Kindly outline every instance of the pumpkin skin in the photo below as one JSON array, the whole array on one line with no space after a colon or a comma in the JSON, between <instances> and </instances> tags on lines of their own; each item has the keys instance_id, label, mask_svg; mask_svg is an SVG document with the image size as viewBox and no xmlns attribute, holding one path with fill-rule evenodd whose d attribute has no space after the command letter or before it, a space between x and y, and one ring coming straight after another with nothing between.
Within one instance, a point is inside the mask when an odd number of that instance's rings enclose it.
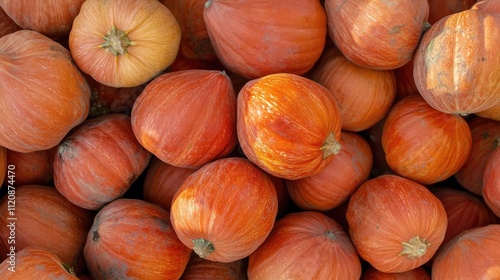
<instances>
[{"instance_id":1,"label":"pumpkin skin","mask_svg":"<svg viewBox=\"0 0 500 280\"><path fill-rule=\"evenodd\" d=\"M496 13L500 13L500 4L498 1L492 0L479 0L473 5L471 9L476 9L487 12Z\"/></svg>"},{"instance_id":2,"label":"pumpkin skin","mask_svg":"<svg viewBox=\"0 0 500 280\"><path fill-rule=\"evenodd\" d=\"M439 20L449 15L461 12L471 8L476 2L476 0L428 0L429 6L429 13L428 22L431 24L435 24Z\"/></svg>"},{"instance_id":3,"label":"pumpkin skin","mask_svg":"<svg viewBox=\"0 0 500 280\"><path fill-rule=\"evenodd\" d=\"M248 280L265 279L359 279L362 271L359 257L348 235L337 222L323 214L306 210L305 212L292 213L285 216L277 221L271 233L264 243L253 253L249 256L248 275Z\"/></svg>"},{"instance_id":4,"label":"pumpkin skin","mask_svg":"<svg viewBox=\"0 0 500 280\"><path fill-rule=\"evenodd\" d=\"M208 280L247 280L247 258L227 263L210 261L200 257L194 253L193 253L188 264L181 277L180 280L197 280L201 279Z\"/></svg>"},{"instance_id":5,"label":"pumpkin skin","mask_svg":"<svg viewBox=\"0 0 500 280\"><path fill-rule=\"evenodd\" d=\"M472 119L468 122L471 131L472 141L471 151L470 151L469 156L463 166L458 170L454 176L460 185L467 190L477 195L481 196L482 194L484 169L487 162L491 155L500 144L500 121L491 120L486 118L477 117Z\"/></svg>"},{"instance_id":6,"label":"pumpkin skin","mask_svg":"<svg viewBox=\"0 0 500 280\"><path fill-rule=\"evenodd\" d=\"M5 12L0 6L0 38L4 36L15 32L16 31L23 29L15 23Z\"/></svg>"},{"instance_id":7,"label":"pumpkin skin","mask_svg":"<svg viewBox=\"0 0 500 280\"><path fill-rule=\"evenodd\" d=\"M0 145L8 149L23 153L49 149L57 145L71 129L82 122L87 117L89 109L90 90L86 81L80 72L72 62L70 53L58 43L34 31L21 30L0 38L0 70L2 74L0 105L0 132Z\"/></svg>"},{"instance_id":8,"label":"pumpkin skin","mask_svg":"<svg viewBox=\"0 0 500 280\"><path fill-rule=\"evenodd\" d=\"M321 84L330 90L336 101L340 110L342 122L342 130L353 131L357 132L368 129L383 118L388 112L396 96L396 83L394 74L392 70L376 70L360 67L347 60L343 54L336 48L329 48L321 57L315 71L310 75L311 79Z\"/></svg>"},{"instance_id":9,"label":"pumpkin skin","mask_svg":"<svg viewBox=\"0 0 500 280\"><path fill-rule=\"evenodd\" d=\"M465 163L469 155L472 143L471 132L467 123L461 116L444 113L432 108L421 96L414 95L406 97L395 104L391 109L384 123L381 140L387 163L395 173L423 184L427 185L443 181L454 175Z\"/></svg>"},{"instance_id":10,"label":"pumpkin skin","mask_svg":"<svg viewBox=\"0 0 500 280\"><path fill-rule=\"evenodd\" d=\"M80 11L80 7L85 0L27 0L10 1L8 0L0 0L0 6L20 27L38 32L52 38L58 38L63 36L69 34L74 19Z\"/></svg>"},{"instance_id":11,"label":"pumpkin skin","mask_svg":"<svg viewBox=\"0 0 500 280\"><path fill-rule=\"evenodd\" d=\"M19 153L11 150L7 150L7 164L15 166L16 181L16 185L25 185L29 184L48 185L52 184L53 174L53 161L55 152L57 147L48 150L44 150L27 153Z\"/></svg>"},{"instance_id":12,"label":"pumpkin skin","mask_svg":"<svg viewBox=\"0 0 500 280\"><path fill-rule=\"evenodd\" d=\"M0 182L4 183L4 178L6 178L7 168L7 149L3 148L5 147L0 147ZM1 184L0 186L1 188Z\"/></svg>"},{"instance_id":13,"label":"pumpkin skin","mask_svg":"<svg viewBox=\"0 0 500 280\"><path fill-rule=\"evenodd\" d=\"M484 12L474 9L469 9L462 12L450 15L438 21L424 34L414 57L414 76L416 85L423 98L434 108L445 113L465 115L483 111L498 104L500 100L500 50L495 43L500 41L500 15Z\"/></svg>"},{"instance_id":14,"label":"pumpkin skin","mask_svg":"<svg viewBox=\"0 0 500 280\"><path fill-rule=\"evenodd\" d=\"M397 92L396 90L396 102L403 98L409 95L419 95L418 89L417 89L413 75L413 67L414 59L412 58L409 62L402 66L398 68L394 69L394 75L395 73Z\"/></svg>"},{"instance_id":15,"label":"pumpkin skin","mask_svg":"<svg viewBox=\"0 0 500 280\"><path fill-rule=\"evenodd\" d=\"M180 26L168 8L156 0L132 0L128 1L112 0L92 0L84 2L78 15L75 19L69 37L69 47L75 62L82 71L90 75L97 81L105 85L113 87L133 87L138 86L149 81L166 69L174 60L178 52L181 36Z\"/></svg>"},{"instance_id":16,"label":"pumpkin skin","mask_svg":"<svg viewBox=\"0 0 500 280\"><path fill-rule=\"evenodd\" d=\"M334 43L349 60L362 67L383 70L394 69L402 66L411 60L423 32L427 27L429 8L427 0L419 0L375 1L361 0L325 0L325 7L328 23L328 32Z\"/></svg>"},{"instance_id":17,"label":"pumpkin skin","mask_svg":"<svg viewBox=\"0 0 500 280\"><path fill-rule=\"evenodd\" d=\"M234 148L237 142L236 125L236 96L229 78L224 72L214 70L187 70L163 74L149 83L134 104L131 115L134 134L142 146L164 162L178 167L197 168L213 160L227 156Z\"/></svg>"},{"instance_id":18,"label":"pumpkin skin","mask_svg":"<svg viewBox=\"0 0 500 280\"><path fill-rule=\"evenodd\" d=\"M436 258L432 267L432 279L438 280L445 279L500 279L500 264L498 261L500 258L500 224L494 224L465 231L445 245L443 249Z\"/></svg>"},{"instance_id":19,"label":"pumpkin skin","mask_svg":"<svg viewBox=\"0 0 500 280\"><path fill-rule=\"evenodd\" d=\"M476 113L476 115L481 117L486 118L492 119L498 121L500 121L500 104L497 105Z\"/></svg>"},{"instance_id":20,"label":"pumpkin skin","mask_svg":"<svg viewBox=\"0 0 500 280\"><path fill-rule=\"evenodd\" d=\"M262 169L273 176L294 180L317 174L323 169L340 150L341 120L340 111L334 98L326 88L309 79L289 73L279 73L270 75L247 82L240 91L237 100L237 130L239 143L245 155Z\"/></svg>"},{"instance_id":21,"label":"pumpkin skin","mask_svg":"<svg viewBox=\"0 0 500 280\"><path fill-rule=\"evenodd\" d=\"M85 243L87 233L91 226L92 222L92 214L87 210L81 208L71 203L61 195L57 191L54 187L35 185L26 185L16 187L15 194L15 201L16 205L15 212L16 221L15 222L16 229L15 234L15 249L18 251L30 246L39 246L55 253L66 266L74 268L75 272L80 272L84 266L82 253ZM8 198L6 195L0 202L0 220L3 225L8 225L11 221L7 220L9 216L8 209ZM5 249L10 248L11 244L8 244L8 238L10 235L10 229L5 226L0 228L0 236ZM1 252L1 256L6 256L7 252Z\"/></svg>"},{"instance_id":22,"label":"pumpkin skin","mask_svg":"<svg viewBox=\"0 0 500 280\"><path fill-rule=\"evenodd\" d=\"M420 267L404 272L400 273L389 273L381 272L372 267L368 267L363 273L360 279L363 280L431 280L431 275L424 268Z\"/></svg>"},{"instance_id":23,"label":"pumpkin skin","mask_svg":"<svg viewBox=\"0 0 500 280\"><path fill-rule=\"evenodd\" d=\"M500 172L498 168L500 165L500 148L497 147L494 153L490 157L486 164L483 177L483 184L482 195L486 203L489 207L496 215L498 217L500 217Z\"/></svg>"},{"instance_id":24,"label":"pumpkin skin","mask_svg":"<svg viewBox=\"0 0 500 280\"><path fill-rule=\"evenodd\" d=\"M90 273L94 280L107 279L179 279L189 260L191 251L179 241L169 221L169 212L157 205L136 199L118 199L103 207L97 214L92 227L88 233L84 251Z\"/></svg>"},{"instance_id":25,"label":"pumpkin skin","mask_svg":"<svg viewBox=\"0 0 500 280\"><path fill-rule=\"evenodd\" d=\"M133 133L129 116L122 114L113 114L86 121L61 142L54 160L54 183L57 190L71 202L85 209L96 210L108 203L122 196L129 189L132 184L146 168L152 155L138 143Z\"/></svg>"},{"instance_id":26,"label":"pumpkin skin","mask_svg":"<svg viewBox=\"0 0 500 280\"><path fill-rule=\"evenodd\" d=\"M271 231L277 215L278 203L276 191L272 181L266 174L247 159L231 157L214 161L205 165L187 178L175 195L172 202L170 219L177 235L182 242L199 256L208 260L223 262L232 262L247 257L262 244Z\"/></svg>"},{"instance_id":27,"label":"pumpkin skin","mask_svg":"<svg viewBox=\"0 0 500 280\"><path fill-rule=\"evenodd\" d=\"M78 280L79 278L64 267L64 264L58 256L47 248L47 249L35 246L30 246L16 252L15 259L13 262L15 265L15 273L8 269L11 267L9 258L5 259L0 265L0 275L3 275L4 279L14 280L15 279L32 279L34 275L38 279L49 279L72 280Z\"/></svg>"},{"instance_id":28,"label":"pumpkin skin","mask_svg":"<svg viewBox=\"0 0 500 280\"><path fill-rule=\"evenodd\" d=\"M447 226L447 218L445 210L440 200L431 193L426 187L411 180L395 175L382 175L364 182L351 196L346 213L351 239L360 256L379 271L389 273L400 273L414 269L429 261L441 244L444 238Z\"/></svg>"},{"instance_id":29,"label":"pumpkin skin","mask_svg":"<svg viewBox=\"0 0 500 280\"><path fill-rule=\"evenodd\" d=\"M222 64L232 72L249 79L253 79L276 73L290 73L300 75L304 74L312 68L324 49L327 32L326 14L319 0L294 0L284 1L260 0L242 1L210 0L205 3L204 19L210 39L217 55Z\"/></svg>"},{"instance_id":30,"label":"pumpkin skin","mask_svg":"<svg viewBox=\"0 0 500 280\"><path fill-rule=\"evenodd\" d=\"M358 186L368 179L373 165L373 159L371 149L366 140L359 135L353 132L343 131L340 141L342 149L319 174L296 180L287 180L286 183L288 192L294 203L302 209L307 210L326 211L334 208L338 206L348 199Z\"/></svg>"}]
</instances>

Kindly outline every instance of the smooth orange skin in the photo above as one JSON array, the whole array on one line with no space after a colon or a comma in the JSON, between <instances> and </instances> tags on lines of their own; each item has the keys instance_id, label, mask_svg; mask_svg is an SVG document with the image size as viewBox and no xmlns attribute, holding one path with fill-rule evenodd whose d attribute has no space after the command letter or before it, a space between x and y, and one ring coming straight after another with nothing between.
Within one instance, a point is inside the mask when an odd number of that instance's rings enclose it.
<instances>
[{"instance_id":1,"label":"smooth orange skin","mask_svg":"<svg viewBox=\"0 0 500 280\"><path fill-rule=\"evenodd\" d=\"M487 226L479 227L465 231L450 241L443 249L436 258L431 269L433 280L462 279L500 279L500 264L498 261L500 258L500 224L493 224Z\"/></svg>"},{"instance_id":2,"label":"smooth orange skin","mask_svg":"<svg viewBox=\"0 0 500 280\"><path fill-rule=\"evenodd\" d=\"M427 0L429 4L429 14L428 21L430 24L434 24L440 19L452 14L461 12L465 10L469 9L475 4L477 0Z\"/></svg>"},{"instance_id":3,"label":"smooth orange skin","mask_svg":"<svg viewBox=\"0 0 500 280\"><path fill-rule=\"evenodd\" d=\"M0 6L9 16L18 25L24 29L33 30L52 38L58 38L68 34L70 32L74 18L76 17L80 10L81 5L86 1L84 0L18 0L14 1L6 0L0 0Z\"/></svg>"},{"instance_id":4,"label":"smooth orange skin","mask_svg":"<svg viewBox=\"0 0 500 280\"><path fill-rule=\"evenodd\" d=\"M206 259L201 258L197 255L193 253L187 266L180 280L197 280L201 279L208 280L240 280L247 279L247 265L248 259L246 258L227 263L211 261Z\"/></svg>"},{"instance_id":5,"label":"smooth orange skin","mask_svg":"<svg viewBox=\"0 0 500 280\"><path fill-rule=\"evenodd\" d=\"M86 119L89 110L90 96L90 90L85 79L79 70L73 63L69 51L60 44L37 32L26 30L21 30L0 38L0 70L2 77L0 103L0 132L0 145L8 149L24 153L49 149L57 145L70 130Z\"/></svg>"},{"instance_id":6,"label":"smooth orange skin","mask_svg":"<svg viewBox=\"0 0 500 280\"><path fill-rule=\"evenodd\" d=\"M204 257L208 260L222 262L232 262L247 257L261 245L270 233L276 218L278 207L278 200L274 185L268 175L245 158L229 157L212 162L207 164L188 177L174 196L171 208L171 219L174 230L181 241L189 248L193 249L193 240L202 238L212 243L214 248L213 252Z\"/></svg>"},{"instance_id":7,"label":"smooth orange skin","mask_svg":"<svg viewBox=\"0 0 500 280\"><path fill-rule=\"evenodd\" d=\"M149 83L135 102L131 114L132 127L136 137L142 146L164 162L178 167L197 168L216 159L227 156L234 148L237 142L236 125L236 96L230 79L224 72L216 70L186 70L163 74Z\"/></svg>"},{"instance_id":8,"label":"smooth orange skin","mask_svg":"<svg viewBox=\"0 0 500 280\"><path fill-rule=\"evenodd\" d=\"M61 142L54 160L54 183L57 190L71 202L83 208L91 210L98 210L106 204L122 196L147 167L151 157L150 153L139 144L133 133L129 116L122 114L110 114L95 119L87 120Z\"/></svg>"},{"instance_id":9,"label":"smooth orange skin","mask_svg":"<svg viewBox=\"0 0 500 280\"><path fill-rule=\"evenodd\" d=\"M69 48L74 61L82 71L90 75L97 81L105 85L113 87L134 87L146 83L161 73L174 61L179 49L181 34L180 26L168 8L156 0L130 0L126 1L112 0L88 0L83 3L80 12L74 21L69 37ZM127 48L125 54L116 56L101 46L105 42L103 37L110 33L113 28L126 32L127 36L133 44Z\"/></svg>"},{"instance_id":10,"label":"smooth orange skin","mask_svg":"<svg viewBox=\"0 0 500 280\"><path fill-rule=\"evenodd\" d=\"M277 221L271 233L264 243L249 257L248 274L248 280L268 279L359 279L362 270L359 257L348 235L337 222L323 214L306 210L305 212L293 213L287 215Z\"/></svg>"},{"instance_id":11,"label":"smooth orange skin","mask_svg":"<svg viewBox=\"0 0 500 280\"><path fill-rule=\"evenodd\" d=\"M342 124L342 130L359 132L368 129L383 118L388 112L396 96L396 83L395 76L392 70L379 70L369 69L355 65L346 58L338 49L333 47L325 51L311 75L311 79L321 84L330 90L340 109Z\"/></svg>"},{"instance_id":12,"label":"smooth orange skin","mask_svg":"<svg viewBox=\"0 0 500 280\"><path fill-rule=\"evenodd\" d=\"M191 251L179 241L169 221L169 212L157 205L136 199L128 199L122 198L109 203L99 211L94 219L94 223L88 234L84 252L90 274L95 280L114 279L179 279L189 260Z\"/></svg>"},{"instance_id":13,"label":"smooth orange skin","mask_svg":"<svg viewBox=\"0 0 500 280\"><path fill-rule=\"evenodd\" d=\"M48 248L44 248L36 246L29 246L17 251L15 257L15 272L9 271L10 264L6 258L0 265L0 275L2 275L2 279L8 280L23 279L32 279L35 275L37 279L47 279L70 280L77 280L80 278L66 270L63 263L59 257Z\"/></svg>"},{"instance_id":14,"label":"smooth orange skin","mask_svg":"<svg viewBox=\"0 0 500 280\"><path fill-rule=\"evenodd\" d=\"M424 34L414 57L414 77L417 88L424 99L434 108L444 113L466 115L486 110L500 103L500 49L497 44L500 40L500 15L486 12L476 9L469 9L462 12L450 15L438 21Z\"/></svg>"},{"instance_id":15,"label":"smooth orange skin","mask_svg":"<svg viewBox=\"0 0 500 280\"><path fill-rule=\"evenodd\" d=\"M500 121L500 104L497 105L482 111L475 113L476 115L484 118L488 118L493 120Z\"/></svg>"},{"instance_id":16,"label":"smooth orange skin","mask_svg":"<svg viewBox=\"0 0 500 280\"><path fill-rule=\"evenodd\" d=\"M454 175L465 163L469 155L472 144L471 132L467 123L461 116L447 114L434 109L419 95L413 95L406 97L395 104L391 109L384 123L381 140L386 160L393 172L397 174L423 184L428 185L442 181Z\"/></svg>"},{"instance_id":17,"label":"smooth orange skin","mask_svg":"<svg viewBox=\"0 0 500 280\"><path fill-rule=\"evenodd\" d=\"M498 217L500 217L500 169L498 168L500 165L500 148L497 147L494 153L490 157L486 164L483 177L483 186L482 195L486 203L489 207L496 215Z\"/></svg>"},{"instance_id":18,"label":"smooth orange skin","mask_svg":"<svg viewBox=\"0 0 500 280\"><path fill-rule=\"evenodd\" d=\"M476 9L481 10L487 12L496 13L500 13L500 2L499 2L495 0L478 0L472 7L472 9Z\"/></svg>"},{"instance_id":19,"label":"smooth orange skin","mask_svg":"<svg viewBox=\"0 0 500 280\"><path fill-rule=\"evenodd\" d=\"M335 44L348 59L359 66L373 69L386 70L398 68L410 61L418 44L428 17L429 9L427 0L372 1L366 0L325 0L325 6L328 22L328 33Z\"/></svg>"},{"instance_id":20,"label":"smooth orange skin","mask_svg":"<svg viewBox=\"0 0 500 280\"><path fill-rule=\"evenodd\" d=\"M303 178L321 172L335 155L324 158L324 153L321 148L328 137L332 132L336 141L341 137L341 122L340 111L336 102L331 93L324 87L309 79L289 73L281 73L267 76L247 82L240 91L237 100L237 132L240 145L245 155L253 162L268 173L274 176L292 180Z\"/></svg>"},{"instance_id":21,"label":"smooth orange skin","mask_svg":"<svg viewBox=\"0 0 500 280\"><path fill-rule=\"evenodd\" d=\"M204 20L214 49L222 64L232 72L249 79L253 79L276 73L290 73L301 75L311 69L319 58L325 45L327 31L326 14L319 0L290 0L286 1L256 0L239 1L217 0L206 1L204 12Z\"/></svg>"},{"instance_id":22,"label":"smooth orange skin","mask_svg":"<svg viewBox=\"0 0 500 280\"><path fill-rule=\"evenodd\" d=\"M346 214L351 239L360 256L379 271L389 273L399 273L414 269L429 261L441 244L444 238L447 226L447 216L441 201L431 193L426 187L411 180L395 175L381 175L363 183L350 198ZM427 241L430 245L422 256L412 259L400 254L403 249L402 242L406 242L417 236Z\"/></svg>"},{"instance_id":23,"label":"smooth orange skin","mask_svg":"<svg viewBox=\"0 0 500 280\"><path fill-rule=\"evenodd\" d=\"M349 198L356 188L368 179L372 168L373 160L371 149L367 141L359 135L353 132L343 131L340 141L342 149L319 174L296 180L287 180L286 184L289 195L296 205L305 210L309 210L324 211L332 209L340 205Z\"/></svg>"},{"instance_id":24,"label":"smooth orange skin","mask_svg":"<svg viewBox=\"0 0 500 280\"><path fill-rule=\"evenodd\" d=\"M52 251L60 258L62 263L74 268L77 273L82 269L82 253L86 238L87 233L91 226L92 222L92 215L89 211L76 206L60 195L54 187L37 185L24 185L22 186L17 186L15 195L16 205L15 211L16 225L15 248L18 251L30 246L39 246ZM10 221L6 220L9 216L8 209L8 198L6 195L0 203L0 222L4 225L8 225ZM0 237L5 249L11 248L7 241L10 234L10 229L5 226L0 228ZM7 252L2 251L0 255L6 257Z\"/></svg>"}]
</instances>

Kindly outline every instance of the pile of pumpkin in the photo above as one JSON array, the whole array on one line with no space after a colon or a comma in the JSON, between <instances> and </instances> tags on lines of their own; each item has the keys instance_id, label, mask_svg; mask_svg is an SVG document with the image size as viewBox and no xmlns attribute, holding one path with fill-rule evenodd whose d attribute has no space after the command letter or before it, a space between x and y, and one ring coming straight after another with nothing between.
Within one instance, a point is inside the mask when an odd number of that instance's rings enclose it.
<instances>
[{"instance_id":1,"label":"pile of pumpkin","mask_svg":"<svg viewBox=\"0 0 500 280\"><path fill-rule=\"evenodd\" d=\"M432 279L500 279L500 11L499 0L397 0L383 1L349 0L228 1L220 0L0 0L0 177L2 199L0 203L0 279L316 279Z\"/></svg>"}]
</instances>

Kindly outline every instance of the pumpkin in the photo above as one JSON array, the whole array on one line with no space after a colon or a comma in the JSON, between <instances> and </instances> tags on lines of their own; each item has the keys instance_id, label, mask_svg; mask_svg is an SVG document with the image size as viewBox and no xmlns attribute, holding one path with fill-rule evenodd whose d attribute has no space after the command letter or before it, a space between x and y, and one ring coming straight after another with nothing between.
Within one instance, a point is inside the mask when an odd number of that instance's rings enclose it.
<instances>
[{"instance_id":1,"label":"pumpkin","mask_svg":"<svg viewBox=\"0 0 500 280\"><path fill-rule=\"evenodd\" d=\"M312 68L321 55L324 47L327 33L327 25L325 12L319 0L298 0L280 1L266 0L238 1L210 0L206 2L203 16L212 45L220 62L232 72L249 79L253 79L276 73L290 73L300 75L304 74Z\"/></svg>"},{"instance_id":2,"label":"pumpkin","mask_svg":"<svg viewBox=\"0 0 500 280\"><path fill-rule=\"evenodd\" d=\"M7 163L10 165L15 166L15 171L16 177L15 179L16 185L25 185L29 184L48 185L52 183L53 175L53 161L55 152L58 148L56 147L47 150L43 150L26 153L21 153L10 150L7 150Z\"/></svg>"},{"instance_id":3,"label":"pumpkin","mask_svg":"<svg viewBox=\"0 0 500 280\"><path fill-rule=\"evenodd\" d=\"M165 163L180 167L197 168L213 160L227 156L236 145L237 140L236 127L236 96L229 78L224 72L213 70L187 70L163 74L149 83L135 102L131 114L133 131L140 144Z\"/></svg>"},{"instance_id":4,"label":"pumpkin","mask_svg":"<svg viewBox=\"0 0 500 280\"><path fill-rule=\"evenodd\" d=\"M0 182L4 182L4 178L6 178L7 168L7 149L3 148L5 147L0 147Z\"/></svg>"},{"instance_id":5,"label":"pumpkin","mask_svg":"<svg viewBox=\"0 0 500 280\"><path fill-rule=\"evenodd\" d=\"M57 255L48 249L35 246L29 246L15 253L12 259L9 257L0 264L0 274L6 279L12 280L19 279L32 279L35 275L38 280L39 279L79 280L79 278L74 274L74 272L65 267L65 265Z\"/></svg>"},{"instance_id":6,"label":"pumpkin","mask_svg":"<svg viewBox=\"0 0 500 280\"><path fill-rule=\"evenodd\" d=\"M398 101L406 96L411 95L419 95L418 89L417 89L413 75L413 71L414 65L413 66L414 59L412 58L409 62L402 66L393 70L396 80L396 101Z\"/></svg>"},{"instance_id":7,"label":"pumpkin","mask_svg":"<svg viewBox=\"0 0 500 280\"><path fill-rule=\"evenodd\" d=\"M492 119L498 121L500 121L500 104L497 105L476 113L476 115L481 117L486 118Z\"/></svg>"},{"instance_id":8,"label":"pumpkin","mask_svg":"<svg viewBox=\"0 0 500 280\"><path fill-rule=\"evenodd\" d=\"M198 59L192 59L188 58L179 52L176 58L173 63L169 66L165 72L172 72L179 71L196 69L207 70L225 70L225 69L218 60L213 61L209 61Z\"/></svg>"},{"instance_id":9,"label":"pumpkin","mask_svg":"<svg viewBox=\"0 0 500 280\"><path fill-rule=\"evenodd\" d=\"M72 203L86 209L95 210L99 209L106 204L122 196L145 169L152 155L138 143L133 133L129 116L122 114L111 114L94 119L86 121L64 139L60 144L54 160L54 183L57 190Z\"/></svg>"},{"instance_id":10,"label":"pumpkin","mask_svg":"<svg viewBox=\"0 0 500 280\"><path fill-rule=\"evenodd\" d=\"M337 222L323 214L311 211L305 211L286 215L277 221L271 233L264 243L254 252L249 256L248 275L248 280L264 279L359 279L362 271L359 257L348 235Z\"/></svg>"},{"instance_id":11,"label":"pumpkin","mask_svg":"<svg viewBox=\"0 0 500 280\"><path fill-rule=\"evenodd\" d=\"M14 32L23 29L15 23L5 12L0 5L0 38L6 35L10 34Z\"/></svg>"},{"instance_id":12,"label":"pumpkin","mask_svg":"<svg viewBox=\"0 0 500 280\"><path fill-rule=\"evenodd\" d=\"M75 272L79 272L84 268L83 253L86 235L92 224L92 215L89 211L76 206L60 195L54 187L38 185L25 185L15 187L15 210L11 206L12 197L4 196L0 202L0 220L3 225L13 225L13 229L6 226L0 227L0 236L5 249L9 249L14 245L16 252L30 246L39 246L55 253L64 265L73 268ZM14 235L15 245L9 244L9 240L13 240ZM2 257L9 252L1 252ZM9 220L14 216L16 220Z\"/></svg>"},{"instance_id":13,"label":"pumpkin","mask_svg":"<svg viewBox=\"0 0 500 280\"><path fill-rule=\"evenodd\" d=\"M181 280L197 280L201 279L208 280L247 280L247 263L248 259L246 258L227 263L211 261L200 257L197 254L193 253L180 279Z\"/></svg>"},{"instance_id":14,"label":"pumpkin","mask_svg":"<svg viewBox=\"0 0 500 280\"><path fill-rule=\"evenodd\" d=\"M497 147L486 163L485 169L483 175L483 184L482 195L486 203L489 207L496 215L498 217L500 217L500 172L498 166L500 166L500 148Z\"/></svg>"},{"instance_id":15,"label":"pumpkin","mask_svg":"<svg viewBox=\"0 0 500 280\"><path fill-rule=\"evenodd\" d=\"M379 271L374 268L370 266L366 269L364 271L360 279L361 280L431 280L431 275L422 267L418 267L414 269L405 272L397 273L387 273Z\"/></svg>"},{"instance_id":16,"label":"pumpkin","mask_svg":"<svg viewBox=\"0 0 500 280\"><path fill-rule=\"evenodd\" d=\"M434 108L444 113L466 115L486 110L500 103L500 50L495 43L500 41L500 16L475 9L469 9L462 12L450 15L438 21L424 34L414 57L414 76L416 85L423 98Z\"/></svg>"},{"instance_id":17,"label":"pumpkin","mask_svg":"<svg viewBox=\"0 0 500 280\"><path fill-rule=\"evenodd\" d=\"M436 258L432 266L432 280L451 279L500 279L500 249L500 224L493 224L464 231L449 242L445 246Z\"/></svg>"},{"instance_id":18,"label":"pumpkin","mask_svg":"<svg viewBox=\"0 0 500 280\"><path fill-rule=\"evenodd\" d=\"M355 247L360 256L379 271L389 273L399 273L415 269L430 260L441 244L445 236L447 225L447 218L445 209L439 199L435 196L424 186L411 180L395 175L381 175L364 182L351 196L346 213L350 236Z\"/></svg>"},{"instance_id":19,"label":"pumpkin","mask_svg":"<svg viewBox=\"0 0 500 280\"><path fill-rule=\"evenodd\" d=\"M160 0L172 13L174 15L180 26L182 34L180 45L180 52L184 56L189 59L208 61L213 61L217 60L217 56L210 40L203 16L206 0Z\"/></svg>"},{"instance_id":20,"label":"pumpkin","mask_svg":"<svg viewBox=\"0 0 500 280\"><path fill-rule=\"evenodd\" d=\"M311 79L321 84L330 90L338 105L340 110L343 130L359 132L367 129L383 118L388 112L396 96L396 82L393 70L376 70L359 67L348 60L337 48L333 47L325 51L320 59L319 63L311 75Z\"/></svg>"},{"instance_id":21,"label":"pumpkin","mask_svg":"<svg viewBox=\"0 0 500 280\"><path fill-rule=\"evenodd\" d=\"M170 217L174 230L181 241L199 256L208 260L223 262L232 262L247 257L262 244L271 231L277 215L278 203L275 187L268 175L248 160L243 158L229 157L208 163L187 178L175 195L172 203Z\"/></svg>"},{"instance_id":22,"label":"pumpkin","mask_svg":"<svg viewBox=\"0 0 500 280\"><path fill-rule=\"evenodd\" d=\"M358 186L368 179L372 168L373 157L370 147L366 140L359 135L353 132L343 131L340 140L342 148L338 154L333 159L319 174L296 180L287 180L286 183L288 192L294 203L302 209L307 210L326 211L334 208L338 206L348 199Z\"/></svg>"},{"instance_id":23,"label":"pumpkin","mask_svg":"<svg viewBox=\"0 0 500 280\"><path fill-rule=\"evenodd\" d=\"M239 143L245 155L266 172L274 176L292 180L298 179L317 174L322 170L341 149L339 142L341 131L341 117L339 108L331 93L323 86L307 78L288 73L279 73L252 80L246 83L240 91L237 98L237 130Z\"/></svg>"},{"instance_id":24,"label":"pumpkin","mask_svg":"<svg viewBox=\"0 0 500 280\"><path fill-rule=\"evenodd\" d=\"M475 2L471 9L476 9L487 12L496 13L500 13L500 4L498 1L494 0L477 0L479 1Z\"/></svg>"},{"instance_id":25,"label":"pumpkin","mask_svg":"<svg viewBox=\"0 0 500 280\"><path fill-rule=\"evenodd\" d=\"M439 20L449 15L461 12L471 8L475 4L477 0L428 0L429 6L429 13L428 22L431 24L435 24Z\"/></svg>"},{"instance_id":26,"label":"pumpkin","mask_svg":"<svg viewBox=\"0 0 500 280\"><path fill-rule=\"evenodd\" d=\"M69 47L75 62L82 71L90 75L97 81L105 85L113 87L134 87L148 82L167 68L174 60L178 52L181 36L180 26L168 8L156 0L131 0L127 1L113 0L90 0L84 2L78 15L75 19L69 37Z\"/></svg>"},{"instance_id":27,"label":"pumpkin","mask_svg":"<svg viewBox=\"0 0 500 280\"><path fill-rule=\"evenodd\" d=\"M27 0L19 0L15 1L5 0L0 0L0 6L14 22L24 29L33 30L52 38L57 38L69 34L74 19L79 12L82 4L85 0Z\"/></svg>"},{"instance_id":28,"label":"pumpkin","mask_svg":"<svg viewBox=\"0 0 500 280\"><path fill-rule=\"evenodd\" d=\"M427 0L395 0L391 1L345 0L325 0L325 7L328 23L328 32L334 43L349 60L362 67L383 70L393 69L403 66L411 60L414 52L418 45L422 34L428 26L428 20L429 6Z\"/></svg>"},{"instance_id":29,"label":"pumpkin","mask_svg":"<svg viewBox=\"0 0 500 280\"><path fill-rule=\"evenodd\" d=\"M455 173L454 177L463 188L479 196L482 195L484 169L486 163L491 155L500 144L500 122L486 118L476 117L468 121L472 137L472 143L471 150L467 159L463 166Z\"/></svg>"},{"instance_id":30,"label":"pumpkin","mask_svg":"<svg viewBox=\"0 0 500 280\"><path fill-rule=\"evenodd\" d=\"M198 169L177 167L163 162L154 156L149 166L145 177L143 187L143 196L144 200L159 205L165 209L170 210L173 197L184 181L193 173Z\"/></svg>"},{"instance_id":31,"label":"pumpkin","mask_svg":"<svg viewBox=\"0 0 500 280\"><path fill-rule=\"evenodd\" d=\"M95 280L104 279L179 279L189 260L191 251L179 241L169 221L169 212L157 205L136 199L130 199L120 198L103 207L97 214L87 237L84 252L90 274Z\"/></svg>"},{"instance_id":32,"label":"pumpkin","mask_svg":"<svg viewBox=\"0 0 500 280\"><path fill-rule=\"evenodd\" d=\"M21 30L0 38L0 70L2 77L0 103L0 132L0 145L10 150L25 153L41 150L46 150L56 146L71 129L81 123L88 116L90 97L90 90L85 79L79 70L72 62L69 51L54 41L34 31Z\"/></svg>"},{"instance_id":33,"label":"pumpkin","mask_svg":"<svg viewBox=\"0 0 500 280\"><path fill-rule=\"evenodd\" d=\"M402 176L427 185L443 181L454 175L465 163L469 155L472 143L471 132L467 123L461 116L444 113L433 108L419 95L412 95L404 98L396 103L391 109L384 123L381 140L387 163L395 173Z\"/></svg>"}]
</instances>

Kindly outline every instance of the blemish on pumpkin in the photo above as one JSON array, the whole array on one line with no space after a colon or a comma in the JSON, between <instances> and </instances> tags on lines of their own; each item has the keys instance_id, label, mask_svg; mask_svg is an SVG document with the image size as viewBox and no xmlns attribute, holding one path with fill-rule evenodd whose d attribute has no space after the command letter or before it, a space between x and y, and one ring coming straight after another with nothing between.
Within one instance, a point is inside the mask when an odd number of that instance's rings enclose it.
<instances>
[{"instance_id":1,"label":"blemish on pumpkin","mask_svg":"<svg viewBox=\"0 0 500 280\"><path fill-rule=\"evenodd\" d=\"M389 31L390 34L394 34L399 33L404 26L404 24L400 25L397 25L392 27Z\"/></svg>"},{"instance_id":2,"label":"blemish on pumpkin","mask_svg":"<svg viewBox=\"0 0 500 280\"><path fill-rule=\"evenodd\" d=\"M94 242L98 242L100 238L100 235L97 230L95 230L91 233L93 233L93 240Z\"/></svg>"}]
</instances>

